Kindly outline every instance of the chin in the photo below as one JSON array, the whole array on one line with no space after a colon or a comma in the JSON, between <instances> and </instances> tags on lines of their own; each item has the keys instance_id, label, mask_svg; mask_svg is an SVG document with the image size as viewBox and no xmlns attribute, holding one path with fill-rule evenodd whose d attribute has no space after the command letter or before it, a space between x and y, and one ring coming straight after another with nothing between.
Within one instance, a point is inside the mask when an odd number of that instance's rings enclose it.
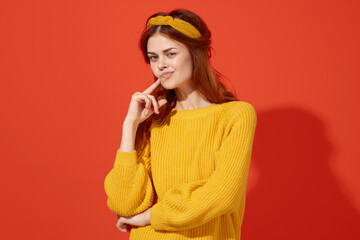
<instances>
[{"instance_id":1,"label":"chin","mask_svg":"<svg viewBox=\"0 0 360 240\"><path fill-rule=\"evenodd\" d=\"M162 79L161 77L160 82L160 83L164 89L169 90L174 89L177 87L170 83L169 81L172 79Z\"/></svg>"},{"instance_id":2,"label":"chin","mask_svg":"<svg viewBox=\"0 0 360 240\"><path fill-rule=\"evenodd\" d=\"M169 90L175 89L176 87L169 85L165 84L161 84L164 89Z\"/></svg>"}]
</instances>

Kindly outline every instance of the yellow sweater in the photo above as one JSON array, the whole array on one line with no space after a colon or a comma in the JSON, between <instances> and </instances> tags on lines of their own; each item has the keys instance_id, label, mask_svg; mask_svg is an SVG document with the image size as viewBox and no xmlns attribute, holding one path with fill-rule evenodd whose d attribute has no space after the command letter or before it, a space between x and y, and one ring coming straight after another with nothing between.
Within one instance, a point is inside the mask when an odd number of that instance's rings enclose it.
<instances>
[{"instance_id":1,"label":"yellow sweater","mask_svg":"<svg viewBox=\"0 0 360 240\"><path fill-rule=\"evenodd\" d=\"M145 156L137 160L137 151L125 152L118 150L113 168L105 178L105 191L108 197L107 204L111 211L122 216L129 216L138 214L152 207L150 214L151 225L131 229L130 240L220 239L240 239L245 203L246 187L257 117L255 110L251 104L241 101L232 101L192 110L177 110L173 109L167 117L167 125L151 129L150 145L147 145Z\"/></svg>"}]
</instances>

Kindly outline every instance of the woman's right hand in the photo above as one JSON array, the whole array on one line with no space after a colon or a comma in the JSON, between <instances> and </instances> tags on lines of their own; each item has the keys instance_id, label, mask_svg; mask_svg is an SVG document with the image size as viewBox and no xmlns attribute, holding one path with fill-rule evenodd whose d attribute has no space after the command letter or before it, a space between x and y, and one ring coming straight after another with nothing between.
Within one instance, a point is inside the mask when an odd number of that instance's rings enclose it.
<instances>
[{"instance_id":1,"label":"woman's right hand","mask_svg":"<svg viewBox=\"0 0 360 240\"><path fill-rule=\"evenodd\" d=\"M137 92L133 94L131 100L130 104L126 118L127 120L135 122L137 124L139 124L145 120L154 113L159 114L159 108L160 108L167 103L167 99L160 99L158 102L155 98L151 93L157 88L160 83L160 79L159 79L144 91L142 92Z\"/></svg>"}]
</instances>

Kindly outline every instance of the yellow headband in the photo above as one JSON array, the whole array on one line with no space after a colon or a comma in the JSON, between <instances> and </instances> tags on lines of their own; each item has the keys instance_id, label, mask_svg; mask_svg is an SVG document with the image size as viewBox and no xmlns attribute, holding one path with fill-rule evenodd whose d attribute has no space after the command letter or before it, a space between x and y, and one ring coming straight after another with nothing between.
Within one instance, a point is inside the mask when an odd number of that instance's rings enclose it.
<instances>
[{"instance_id":1,"label":"yellow headband","mask_svg":"<svg viewBox=\"0 0 360 240\"><path fill-rule=\"evenodd\" d=\"M163 16L159 15L148 20L147 24L147 28L148 28L152 25L169 25L175 29L192 38L196 38L201 37L201 33L191 24L183 20L176 18L171 17L173 16Z\"/></svg>"}]
</instances>

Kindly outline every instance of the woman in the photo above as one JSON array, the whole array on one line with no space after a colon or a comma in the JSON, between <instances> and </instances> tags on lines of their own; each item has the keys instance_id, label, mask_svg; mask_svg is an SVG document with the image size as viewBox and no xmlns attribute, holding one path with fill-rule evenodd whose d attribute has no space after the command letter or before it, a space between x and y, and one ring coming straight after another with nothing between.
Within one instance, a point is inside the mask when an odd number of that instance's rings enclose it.
<instances>
[{"instance_id":1,"label":"woman","mask_svg":"<svg viewBox=\"0 0 360 240\"><path fill-rule=\"evenodd\" d=\"M140 44L146 62L150 64L155 82L144 91L134 93L123 126L121 145L117 152L114 166L105 179L105 190L108 197L107 205L118 217L117 227L122 231L131 231L129 239L240 239L245 203L246 185L251 156L253 139L257 120L256 112L250 103L239 101L224 86L220 81L221 75L212 68L209 62L211 56L210 45L210 31L200 17L190 11L182 10L175 10L169 13L159 13L151 16L141 37Z\"/></svg>"}]
</instances>

